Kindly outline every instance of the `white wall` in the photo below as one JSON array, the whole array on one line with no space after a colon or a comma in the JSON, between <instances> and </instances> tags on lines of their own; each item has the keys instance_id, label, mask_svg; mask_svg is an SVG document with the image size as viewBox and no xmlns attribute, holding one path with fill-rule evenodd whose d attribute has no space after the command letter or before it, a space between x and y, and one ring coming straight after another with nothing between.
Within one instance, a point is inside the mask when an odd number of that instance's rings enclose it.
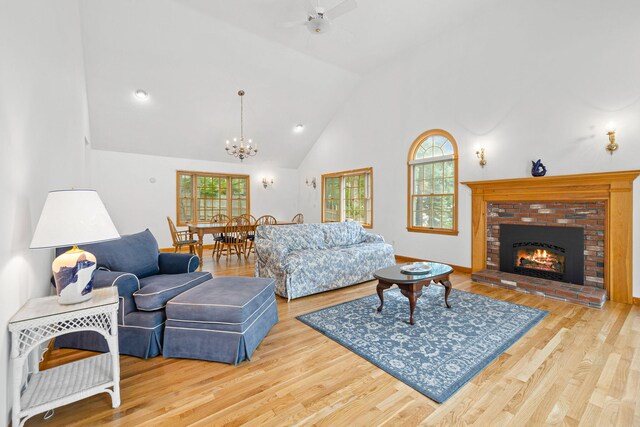
<instances>
[{"instance_id":1,"label":"white wall","mask_svg":"<svg viewBox=\"0 0 640 427\"><path fill-rule=\"evenodd\" d=\"M406 232L407 155L411 142L427 129L442 128L451 132L458 142L460 153L460 181L528 177L531 161L541 157L551 175L640 169L640 60L637 52L640 36L637 18L640 14L640 2L588 0L543 1L531 2L517 0L503 2L502 7L441 35L430 44L401 54L394 60L366 76L347 102L334 118L300 166L301 177L348 169L372 166L374 173L374 230L394 242L397 254L470 266L471 246L470 190L462 184L459 189L459 233L458 237ZM640 182L636 182L634 236L635 295L640 295L640 209ZM314 192L301 185L300 209L309 221L320 221L320 189ZM610 119L617 123L619 150L612 157L603 149L608 141L604 127ZM484 169L480 168L474 153L478 145L485 145L488 163Z\"/></svg>"},{"instance_id":2,"label":"white wall","mask_svg":"<svg viewBox=\"0 0 640 427\"><path fill-rule=\"evenodd\" d=\"M157 239L161 248L171 247L171 240L166 217L171 216L175 222L176 216L176 170L184 170L204 172L238 173L251 175L250 192L251 213L257 217L268 213L280 220L290 220L298 211L298 170L264 166L260 162L260 154L241 163L217 162L146 155L97 150L92 150L92 183L101 196L120 234L130 234L149 228ZM265 189L261 182L263 177L273 177L274 184ZM224 150L224 144L212 144L211 150ZM210 243L211 236L207 236L204 243ZM155 183L150 182L150 178L155 178Z\"/></svg>"},{"instance_id":3,"label":"white wall","mask_svg":"<svg viewBox=\"0 0 640 427\"><path fill-rule=\"evenodd\" d=\"M29 0L17 1L0 0L0 152L0 197L2 201L0 212L0 281L2 288L0 303L0 418L0 425L8 424L12 398L9 386L12 380L9 365L10 340L7 328L8 320L29 298L48 295L52 290L49 280L51 273L50 264L53 258L51 250L28 250L30 242L48 190L86 185L84 165L84 136L88 134L87 112L82 52L79 34L79 14L77 0L63 0L54 2Z\"/></svg>"}]
</instances>

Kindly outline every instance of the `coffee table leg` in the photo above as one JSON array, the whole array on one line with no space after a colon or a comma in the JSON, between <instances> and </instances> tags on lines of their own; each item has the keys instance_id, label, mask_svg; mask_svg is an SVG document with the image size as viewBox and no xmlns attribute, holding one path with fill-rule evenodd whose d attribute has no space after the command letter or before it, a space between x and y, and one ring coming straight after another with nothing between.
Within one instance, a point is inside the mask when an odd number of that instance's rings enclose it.
<instances>
[{"instance_id":1,"label":"coffee table leg","mask_svg":"<svg viewBox=\"0 0 640 427\"><path fill-rule=\"evenodd\" d=\"M406 296L408 297L410 306L410 318L409 323L412 325L416 324L415 323L414 318L414 311L416 306L417 300L419 295L415 295L417 294L413 292L408 292Z\"/></svg>"},{"instance_id":2,"label":"coffee table leg","mask_svg":"<svg viewBox=\"0 0 640 427\"><path fill-rule=\"evenodd\" d=\"M377 309L378 312L381 312L383 308L384 300L383 291L389 288L393 285L392 284L380 281L379 282L376 289L376 290L380 300L380 305Z\"/></svg>"},{"instance_id":3,"label":"coffee table leg","mask_svg":"<svg viewBox=\"0 0 640 427\"><path fill-rule=\"evenodd\" d=\"M445 281L440 281L440 285L441 283L445 288L445 304L447 308L451 308L451 306L448 302L448 298L450 293L451 293L452 286L449 280L443 280Z\"/></svg>"}]
</instances>

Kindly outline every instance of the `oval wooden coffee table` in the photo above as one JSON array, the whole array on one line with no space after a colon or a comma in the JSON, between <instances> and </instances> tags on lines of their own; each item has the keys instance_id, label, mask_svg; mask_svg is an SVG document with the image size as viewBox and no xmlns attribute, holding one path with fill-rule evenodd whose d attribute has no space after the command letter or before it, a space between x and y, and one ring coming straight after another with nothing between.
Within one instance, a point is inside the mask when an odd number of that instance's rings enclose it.
<instances>
[{"instance_id":1,"label":"oval wooden coffee table","mask_svg":"<svg viewBox=\"0 0 640 427\"><path fill-rule=\"evenodd\" d=\"M410 310L410 318L409 323L414 326L414 312L417 300L422 294L423 287L427 287L433 282L441 284L445 287L445 294L444 298L446 307L451 308L448 299L452 287L448 276L454 271L451 266L444 264L432 262L426 262L432 268L429 273L417 275L401 273L401 267L409 264L394 265L377 271L373 275L379 282L376 289L380 300L380 305L377 310L379 312L383 311L384 299L383 291L395 284L400 288L402 294L408 298Z\"/></svg>"}]
</instances>

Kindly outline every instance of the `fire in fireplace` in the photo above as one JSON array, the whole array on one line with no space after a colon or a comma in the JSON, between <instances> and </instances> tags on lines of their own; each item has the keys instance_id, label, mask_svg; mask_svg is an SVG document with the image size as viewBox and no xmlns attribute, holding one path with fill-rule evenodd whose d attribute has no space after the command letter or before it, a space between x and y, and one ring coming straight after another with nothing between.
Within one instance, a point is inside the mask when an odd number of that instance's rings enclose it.
<instances>
[{"instance_id":1,"label":"fire in fireplace","mask_svg":"<svg viewBox=\"0 0 640 427\"><path fill-rule=\"evenodd\" d=\"M500 270L507 272L577 284L584 284L584 232L583 228L573 227L528 226L522 225L502 224L500 228Z\"/></svg>"},{"instance_id":2,"label":"fire in fireplace","mask_svg":"<svg viewBox=\"0 0 640 427\"><path fill-rule=\"evenodd\" d=\"M538 241L530 241L514 242L511 246L511 252L513 255L513 272L520 274L554 280L563 281L565 274L565 265L566 251L564 247Z\"/></svg>"},{"instance_id":3,"label":"fire in fireplace","mask_svg":"<svg viewBox=\"0 0 640 427\"><path fill-rule=\"evenodd\" d=\"M515 266L521 268L535 269L563 274L564 272L564 256L550 250L526 248L524 249L517 249L515 252Z\"/></svg>"}]
</instances>

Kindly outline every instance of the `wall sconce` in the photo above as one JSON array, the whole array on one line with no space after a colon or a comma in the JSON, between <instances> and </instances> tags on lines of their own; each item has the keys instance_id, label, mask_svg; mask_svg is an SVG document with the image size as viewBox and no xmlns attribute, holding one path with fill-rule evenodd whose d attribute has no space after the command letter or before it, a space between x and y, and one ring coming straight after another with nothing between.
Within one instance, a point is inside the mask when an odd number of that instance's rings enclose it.
<instances>
[{"instance_id":1,"label":"wall sconce","mask_svg":"<svg viewBox=\"0 0 640 427\"><path fill-rule=\"evenodd\" d=\"M314 177L308 178L308 176L305 180L305 184L308 186L313 187L313 189L316 189L317 184L316 183L316 178Z\"/></svg>"},{"instance_id":2,"label":"wall sconce","mask_svg":"<svg viewBox=\"0 0 640 427\"><path fill-rule=\"evenodd\" d=\"M611 123L609 123L607 127L607 134L609 138L609 143L606 147L606 150L609 151L610 155L612 155L614 151L618 150L618 145L615 141L615 137L616 131L615 124Z\"/></svg>"},{"instance_id":3,"label":"wall sconce","mask_svg":"<svg viewBox=\"0 0 640 427\"><path fill-rule=\"evenodd\" d=\"M485 166L487 162L485 158L485 151L484 146L477 151L476 152L476 156L478 157L480 166L483 167Z\"/></svg>"},{"instance_id":4,"label":"wall sconce","mask_svg":"<svg viewBox=\"0 0 640 427\"><path fill-rule=\"evenodd\" d=\"M274 179L272 178L268 179L265 177L263 177L262 180L263 187L266 189L268 186L272 186L274 182Z\"/></svg>"}]
</instances>

